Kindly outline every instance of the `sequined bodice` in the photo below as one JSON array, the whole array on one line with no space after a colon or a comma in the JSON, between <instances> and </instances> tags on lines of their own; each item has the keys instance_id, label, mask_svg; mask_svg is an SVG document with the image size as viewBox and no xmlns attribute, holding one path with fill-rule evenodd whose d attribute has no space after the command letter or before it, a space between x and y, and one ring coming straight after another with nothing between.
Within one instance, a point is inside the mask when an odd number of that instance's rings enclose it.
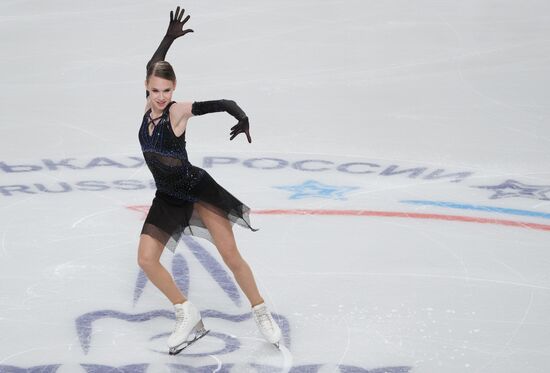
<instances>
[{"instance_id":1,"label":"sequined bodice","mask_svg":"<svg viewBox=\"0 0 550 373\"><path fill-rule=\"evenodd\" d=\"M164 110L160 119L155 126L150 136L149 133L149 124L151 121L150 115L151 110L147 111L144 115L138 136L145 161L153 176L156 184L157 190L170 196L178 199L195 202L197 199L192 190L206 171L194 166L189 162L185 145L185 133L178 137L174 134L170 121L169 108L175 101L171 101Z\"/></svg>"},{"instance_id":2,"label":"sequined bodice","mask_svg":"<svg viewBox=\"0 0 550 373\"><path fill-rule=\"evenodd\" d=\"M139 134L139 139L141 146L142 152L153 152L187 161L187 154L185 146L185 133L178 137L177 138L173 132L169 115L169 107L175 102L170 102L163 112L161 118L154 127L151 135L149 135L149 124L151 121L151 108L144 115Z\"/></svg>"}]
</instances>

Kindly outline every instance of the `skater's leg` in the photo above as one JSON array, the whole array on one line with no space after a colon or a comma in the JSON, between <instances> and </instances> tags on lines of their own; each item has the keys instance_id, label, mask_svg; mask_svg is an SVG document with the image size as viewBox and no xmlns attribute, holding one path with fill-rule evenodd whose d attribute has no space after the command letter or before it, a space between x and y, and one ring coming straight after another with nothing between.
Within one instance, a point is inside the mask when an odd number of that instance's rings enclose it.
<instances>
[{"instance_id":1,"label":"skater's leg","mask_svg":"<svg viewBox=\"0 0 550 373\"><path fill-rule=\"evenodd\" d=\"M186 301L185 297L178 288L169 272L160 264L160 257L164 248L163 244L149 235L141 233L140 238L138 252L138 263L149 279L173 304L180 304Z\"/></svg>"},{"instance_id":2,"label":"skater's leg","mask_svg":"<svg viewBox=\"0 0 550 373\"><path fill-rule=\"evenodd\" d=\"M222 258L234 275L237 282L253 307L254 306L260 304L264 301L259 292L252 272L250 267L240 254L237 247L231 226L228 220L212 211L208 208L203 206L199 203L195 203L195 208L209 231Z\"/></svg>"},{"instance_id":3,"label":"skater's leg","mask_svg":"<svg viewBox=\"0 0 550 373\"><path fill-rule=\"evenodd\" d=\"M200 313L196 307L186 299L177 286L169 272L160 264L160 257L164 249L164 244L147 234L141 234L138 252L138 262L140 266L154 285L166 295L169 300L173 303L174 307L176 323L174 330L169 337L167 341L170 355L176 354L198 339L202 337L207 333L202 322Z\"/></svg>"},{"instance_id":4,"label":"skater's leg","mask_svg":"<svg viewBox=\"0 0 550 373\"><path fill-rule=\"evenodd\" d=\"M250 267L242 257L237 248L230 222L225 218L199 203L195 203L195 208L212 236L214 242L224 261L233 273L237 282L251 303L253 316L259 329L265 338L271 343L278 347L281 339L281 330L274 320L270 312L268 311L263 299L260 295Z\"/></svg>"}]
</instances>

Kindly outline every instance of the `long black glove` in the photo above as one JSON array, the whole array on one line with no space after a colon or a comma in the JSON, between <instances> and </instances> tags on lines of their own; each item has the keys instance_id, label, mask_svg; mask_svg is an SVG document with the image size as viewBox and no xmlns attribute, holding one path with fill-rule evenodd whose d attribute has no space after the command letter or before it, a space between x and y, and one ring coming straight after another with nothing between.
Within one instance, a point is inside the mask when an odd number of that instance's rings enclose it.
<instances>
[{"instance_id":1,"label":"long black glove","mask_svg":"<svg viewBox=\"0 0 550 373\"><path fill-rule=\"evenodd\" d=\"M199 102L194 102L192 105L192 115L202 115L215 112L227 112L239 121L236 125L231 128L230 139L231 140L241 133L245 133L247 137L248 142L251 143L251 138L249 130L249 122L248 118L244 112L234 101L222 99L220 100L205 101Z\"/></svg>"},{"instance_id":2,"label":"long black glove","mask_svg":"<svg viewBox=\"0 0 550 373\"><path fill-rule=\"evenodd\" d=\"M168 28L165 35L156 51L146 66L147 71L155 62L160 61L164 61L167 53L174 40L190 32L195 32L191 29L183 30L183 27L188 20L189 20L190 16L188 15L181 21L185 11L186 10L182 9L180 14L180 7L178 6L175 13L175 17L173 11L170 11L170 20ZM146 90L146 97L149 97L149 92Z\"/></svg>"}]
</instances>

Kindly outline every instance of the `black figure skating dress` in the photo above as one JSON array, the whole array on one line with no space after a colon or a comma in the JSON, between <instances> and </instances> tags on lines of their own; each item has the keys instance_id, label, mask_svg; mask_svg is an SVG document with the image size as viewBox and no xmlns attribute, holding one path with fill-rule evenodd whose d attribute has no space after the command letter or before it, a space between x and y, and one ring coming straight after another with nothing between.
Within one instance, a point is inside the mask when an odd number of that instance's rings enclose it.
<instances>
[{"instance_id":1,"label":"black figure skating dress","mask_svg":"<svg viewBox=\"0 0 550 373\"><path fill-rule=\"evenodd\" d=\"M149 235L158 240L173 252L183 234L201 237L207 239L214 243L212 238L194 206L199 203L229 220L233 224L237 224L255 231L250 225L249 214L250 208L241 202L217 183L205 170L194 166L189 162L185 146L185 132L178 138L174 133L170 122L169 108L176 101L172 101L165 108L159 121L149 136L150 108L144 115L139 132L139 140L145 161L154 178L157 190L150 209L144 223L141 233Z\"/></svg>"}]
</instances>

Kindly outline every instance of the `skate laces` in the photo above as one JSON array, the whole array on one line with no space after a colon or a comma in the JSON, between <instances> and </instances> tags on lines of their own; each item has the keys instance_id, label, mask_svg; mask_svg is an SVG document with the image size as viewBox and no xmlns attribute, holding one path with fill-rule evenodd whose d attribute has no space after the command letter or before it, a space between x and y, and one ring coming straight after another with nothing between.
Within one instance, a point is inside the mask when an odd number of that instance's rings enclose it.
<instances>
[{"instance_id":1,"label":"skate laces","mask_svg":"<svg viewBox=\"0 0 550 373\"><path fill-rule=\"evenodd\" d=\"M189 318L189 314L183 310L181 309L179 309L175 311L176 317L176 325L174 329L175 330L179 329L180 328L184 325L188 323L187 322Z\"/></svg>"},{"instance_id":2,"label":"skate laces","mask_svg":"<svg viewBox=\"0 0 550 373\"><path fill-rule=\"evenodd\" d=\"M254 310L254 313L256 321L262 326L262 328L274 329L273 325L273 321L271 315L268 311L266 307L262 307Z\"/></svg>"}]
</instances>

